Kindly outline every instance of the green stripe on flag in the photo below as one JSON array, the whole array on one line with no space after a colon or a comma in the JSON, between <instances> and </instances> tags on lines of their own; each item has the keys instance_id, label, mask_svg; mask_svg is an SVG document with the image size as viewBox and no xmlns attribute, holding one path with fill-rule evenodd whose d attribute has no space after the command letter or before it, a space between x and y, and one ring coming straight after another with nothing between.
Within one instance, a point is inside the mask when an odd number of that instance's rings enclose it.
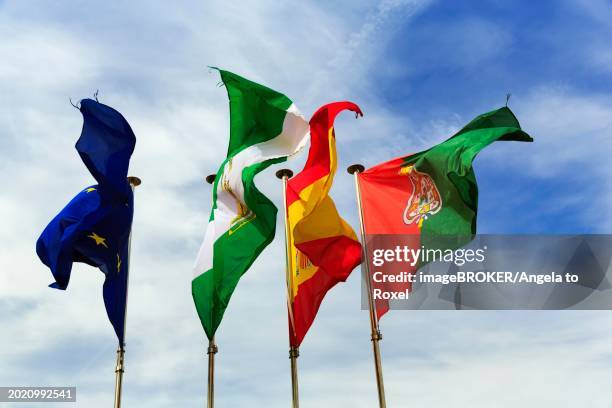
<instances>
[{"instance_id":1,"label":"green stripe on flag","mask_svg":"<svg viewBox=\"0 0 612 408\"><path fill-rule=\"evenodd\" d=\"M241 150L255 144L269 140L280 134L286 113L292 102L289 98L271 89L243 78L230 72L220 70L222 80L225 84L230 102L231 133L227 156L231 157Z\"/></svg>"}]
</instances>

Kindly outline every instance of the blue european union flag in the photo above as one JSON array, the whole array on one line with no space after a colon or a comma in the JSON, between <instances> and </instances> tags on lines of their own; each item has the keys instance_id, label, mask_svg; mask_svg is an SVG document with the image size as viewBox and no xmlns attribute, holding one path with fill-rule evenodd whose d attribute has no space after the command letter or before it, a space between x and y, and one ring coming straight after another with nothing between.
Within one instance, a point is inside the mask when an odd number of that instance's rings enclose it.
<instances>
[{"instance_id":1,"label":"blue european union flag","mask_svg":"<svg viewBox=\"0 0 612 408\"><path fill-rule=\"evenodd\" d=\"M82 132L76 144L78 153L98 184L86 188L76 195L46 227L37 242L36 251L42 262L49 267L55 279L50 287L65 290L69 281L73 262L82 262L99 268L106 275L103 290L103 295L107 313L122 347L124 343L125 313L128 278L128 248L133 215L133 192L127 180L129 161L135 146L136 138L127 121L119 112L110 107L90 99L83 99L79 107L84 119Z\"/></svg>"}]
</instances>

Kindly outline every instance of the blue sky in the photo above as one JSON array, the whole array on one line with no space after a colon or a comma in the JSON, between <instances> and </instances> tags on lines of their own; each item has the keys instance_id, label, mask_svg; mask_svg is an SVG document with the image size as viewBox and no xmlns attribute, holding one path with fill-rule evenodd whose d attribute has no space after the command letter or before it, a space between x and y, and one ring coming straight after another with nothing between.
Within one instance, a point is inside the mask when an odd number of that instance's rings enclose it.
<instances>
[{"instance_id":1,"label":"blue sky","mask_svg":"<svg viewBox=\"0 0 612 408\"><path fill-rule=\"evenodd\" d=\"M0 213L4 219L0 235L0 385L77 385L80 407L106 407L113 402L115 339L101 300L102 273L78 264L66 293L46 288L52 277L36 257L33 244L46 224L76 192L93 181L73 148L80 131L82 118L67 102L100 92L100 100L122 111L139 138L130 171L144 180L136 195L124 397L126 406L169 407L202 406L205 393L205 339L190 297L191 270L210 210L210 189L201 178L215 171L227 147L228 118L226 94L206 65L222 66L287 94L308 118L320 104L349 98L360 105L366 115L358 120L345 113L336 123L340 168L332 193L342 214L357 228L352 179L342 170L355 161L368 166L439 143L475 116L504 104L507 91L513 93L509 104L535 143L498 142L482 152L475 164L480 190L479 231L494 233L608 233L612 228L612 160L612 44L612 3L603 0L515 1L462 1L397 0L282 3L270 0L251 2L57 2L0 1ZM552 407L578 406L609 407L612 394L609 388L612 330L605 312L460 312L394 311L382 318L382 350L389 406ZM281 239L268 247L239 284L218 334L217 406L285 407L290 401L289 373ZM360 277L357 269L346 283L331 291L302 347L299 361L302 406L369 407L377 404L366 312L360 311ZM255 179L261 189L281 206L280 187L271 168ZM304 153L286 165L298 171L305 159Z\"/></svg>"}]
</instances>

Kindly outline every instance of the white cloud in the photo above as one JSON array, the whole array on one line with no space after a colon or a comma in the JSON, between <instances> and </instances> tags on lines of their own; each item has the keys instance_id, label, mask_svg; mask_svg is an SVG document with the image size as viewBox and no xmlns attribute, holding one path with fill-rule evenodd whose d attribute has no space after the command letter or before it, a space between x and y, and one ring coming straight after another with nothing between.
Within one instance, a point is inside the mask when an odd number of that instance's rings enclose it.
<instances>
[{"instance_id":1,"label":"white cloud","mask_svg":"<svg viewBox=\"0 0 612 408\"><path fill-rule=\"evenodd\" d=\"M139 138L130 171L144 180L137 192L127 336L126 405L175 406L178 398L187 406L199 404L204 393L205 339L190 297L191 266L201 240L210 203L210 188L202 182L203 176L215 171L226 150L228 122L226 91L215 86L219 78L204 67L217 64L289 94L308 116L319 104L358 95L346 95L352 80L368 83L357 74L345 77L351 66L365 63L361 55L369 55L386 32L374 29L391 10L398 12L418 2L371 7L374 17L349 21L308 2L298 8L278 6L278 2L259 2L246 8L231 4L167 6L131 3L121 6L92 3L75 7L61 4L4 2L0 19L5 40L0 47L3 61L12 61L0 68L0 93L7 97L0 114L1 146L13 153L2 161L0 208L4 217L0 258L4 350L0 354L10 370L0 370L0 384L77 384L81 406L107 406L113 398L114 336L106 318L101 295L102 273L85 266L75 266L67 293L46 288L52 277L36 257L33 244L45 224L80 188L92 182L73 147L81 126L81 116L68 103L68 96L77 99L100 89L100 99L123 112ZM290 395L285 393L287 345L282 266L276 262L283 248L278 241L271 245L239 284L219 333L218 403L240 405L254 398L259 405L284 406ZM278 204L280 197L277 181L267 172L257 182ZM371 109L367 114L380 132L387 121ZM346 55L328 70L337 53L349 45L354 55ZM358 42L352 41L354 26L361 33ZM313 363L319 361L316 349L309 352ZM355 307L344 307L343 313L354 314ZM374 102L376 94L369 94L363 99ZM181 390L186 396L177 397L172 391ZM327 71L319 81L315 73Z\"/></svg>"},{"instance_id":2,"label":"white cloud","mask_svg":"<svg viewBox=\"0 0 612 408\"><path fill-rule=\"evenodd\" d=\"M4 2L0 6L1 59L0 76L0 146L4 152L0 162L0 213L4 218L0 236L0 317L2 325L0 385L77 384L80 406L107 407L112 401L115 337L106 319L101 294L102 273L85 266L76 266L67 293L46 288L52 277L34 255L34 242L45 224L80 188L92 182L73 148L81 126L80 114L68 105L68 99L90 95L99 87L101 100L121 110L139 137L130 172L144 179L137 191L127 335L125 405L155 407L202 405L205 388L205 339L190 297L191 267L201 240L210 203L210 189L201 179L215 170L226 150L228 123L225 89L214 86L219 78L204 67L217 64L282 91L292 98L307 116L323 102L351 98L362 106L366 117L356 120L345 114L337 122L340 164L333 196L355 226L353 181L342 169L358 159L368 166L406 152L408 138L415 151L448 136L463 121L457 117L420 126L385 110L375 85L368 76L394 32L429 4L424 1L384 1L378 5L358 4L367 15L308 2L292 7L271 0L257 3L97 3ZM507 395L507 384L521 388L530 399L520 401L523 406L556 407L590 393L596 407L611 370L594 362L606 355L604 341L611 335L598 315L585 313L571 317L572 326L563 327L567 315L515 313L458 314L393 312L383 319L383 353L389 405L464 405L487 408L493 400L518 404L520 395ZM290 399L284 290L282 240L276 239L239 283L219 332L217 406L287 406ZM372 407L376 399L366 312L359 312L359 272L327 298L303 346L299 363L303 406ZM568 153L551 134L573 144L578 132L595 136L609 129L609 103L552 91L535 93L519 116L541 144L571 163L584 164L580 145ZM280 190L271 170L259 176L257 183L280 207ZM577 356L574 341L582 332L594 336L584 340L590 347ZM534 156L529 168L544 176L548 167ZM476 36L491 32L489 25L476 25ZM471 379L483 387L467 392ZM576 371L586 372L584 381L573 378ZM298 169L304 157L287 164Z\"/></svg>"}]
</instances>

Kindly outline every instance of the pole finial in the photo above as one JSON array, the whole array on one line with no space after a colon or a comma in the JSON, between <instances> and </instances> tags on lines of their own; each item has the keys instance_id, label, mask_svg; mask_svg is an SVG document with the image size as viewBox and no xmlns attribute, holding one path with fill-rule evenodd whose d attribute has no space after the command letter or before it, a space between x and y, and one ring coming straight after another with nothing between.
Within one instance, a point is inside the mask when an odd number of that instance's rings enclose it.
<instances>
[{"instance_id":1,"label":"pole finial","mask_svg":"<svg viewBox=\"0 0 612 408\"><path fill-rule=\"evenodd\" d=\"M364 166L360 164L352 164L354 165L350 165L347 169L347 172L350 174L361 173L365 170Z\"/></svg>"},{"instance_id":2,"label":"pole finial","mask_svg":"<svg viewBox=\"0 0 612 408\"><path fill-rule=\"evenodd\" d=\"M511 96L511 93L507 93L506 96L506 102L505 106L507 107Z\"/></svg>"},{"instance_id":3,"label":"pole finial","mask_svg":"<svg viewBox=\"0 0 612 408\"><path fill-rule=\"evenodd\" d=\"M205 181L209 184L213 184L215 182L216 178L216 174L211 174L205 177Z\"/></svg>"},{"instance_id":4,"label":"pole finial","mask_svg":"<svg viewBox=\"0 0 612 408\"><path fill-rule=\"evenodd\" d=\"M133 176L128 176L127 179L131 186L135 187L139 186L142 182L140 178Z\"/></svg>"},{"instance_id":5,"label":"pole finial","mask_svg":"<svg viewBox=\"0 0 612 408\"><path fill-rule=\"evenodd\" d=\"M279 170L275 173L277 178L282 179L285 177L290 178L293 176L293 171L289 169L283 169Z\"/></svg>"}]
</instances>

